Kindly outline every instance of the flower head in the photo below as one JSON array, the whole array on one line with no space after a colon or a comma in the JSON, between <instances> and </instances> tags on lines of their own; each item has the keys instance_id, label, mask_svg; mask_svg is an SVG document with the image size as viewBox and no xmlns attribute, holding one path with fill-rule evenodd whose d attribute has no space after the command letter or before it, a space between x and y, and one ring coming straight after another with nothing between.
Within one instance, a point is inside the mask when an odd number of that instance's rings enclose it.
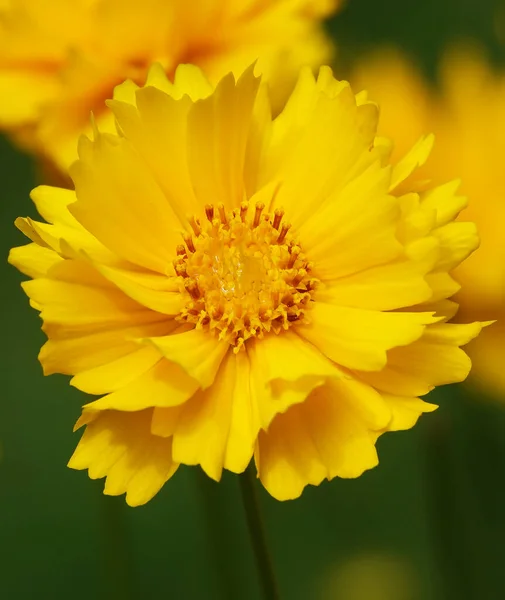
<instances>
[{"instance_id":1,"label":"flower head","mask_svg":"<svg viewBox=\"0 0 505 600\"><path fill-rule=\"evenodd\" d=\"M113 130L113 122L104 110L104 100L111 97L114 86L129 78L141 83L145 81L148 65L157 60L171 78L178 64L189 62L199 65L213 84L230 71L238 75L253 61L257 61L256 70L275 83L271 90L273 100L279 107L292 88L301 65L319 65L330 57L333 48L320 27L320 20L336 10L339 0L234 0L227 2L219 0L189 2L182 0L53 0L49 3L38 0L8 0L0 9L0 91L4 100L0 112L0 127L13 133L21 143L65 169L77 158L76 151L78 136L84 132L90 133L89 114L92 110L102 130Z\"/></svg>"},{"instance_id":2,"label":"flower head","mask_svg":"<svg viewBox=\"0 0 505 600\"><path fill-rule=\"evenodd\" d=\"M423 166L421 177L440 183L446 177L463 176L461 191L471 199L467 216L477 224L482 238L481 248L468 261L464 261L455 271L455 279L463 286L457 295L462 319L493 319L505 313L505 246L502 240L502 224L505 219L505 182L502 175L502 158L505 147L505 76L492 70L482 53L477 48L457 47L447 52L440 69L441 89L436 92L428 87L413 66L394 52L381 52L372 60L366 60L356 69L355 82L368 87L384 108L380 131L398 142L397 153L402 154L422 130L434 131L436 143L429 161ZM505 391L505 378L502 366L505 349L503 326L500 318L497 323L471 344L468 350L474 364L473 379L499 392Z\"/></svg>"},{"instance_id":3,"label":"flower head","mask_svg":"<svg viewBox=\"0 0 505 600\"><path fill-rule=\"evenodd\" d=\"M424 138L394 167L389 162L390 143L376 137L378 107L333 78L329 68L322 68L316 81L309 69L303 71L283 112L272 120L266 87L250 68L236 81L230 73L214 88L196 67L182 65L170 84L160 66L152 67L145 88L128 82L118 87L109 105L115 116L119 135L95 132L93 140L81 138L78 162L70 169L76 191L39 186L31 195L46 223L20 218L18 225L34 243L12 250L9 261L34 279L23 286L41 316L48 339L39 356L46 373L67 373L76 388L102 397L85 405L77 427L87 425L69 466L88 470L92 478L107 477L105 493L126 495L132 506L149 500L181 464L200 465L209 476L219 481L223 468L240 474L254 457L259 476L270 493L280 499L297 498L305 486L336 477L354 477L377 464L375 442L384 431L412 428L419 415L436 407L418 399L437 385L465 379L471 363L460 347L479 332L480 324L452 325L454 283L449 273L478 245L474 225L452 222L467 201L456 194L456 183L417 190L412 173L428 154L432 138Z\"/></svg>"}]
</instances>

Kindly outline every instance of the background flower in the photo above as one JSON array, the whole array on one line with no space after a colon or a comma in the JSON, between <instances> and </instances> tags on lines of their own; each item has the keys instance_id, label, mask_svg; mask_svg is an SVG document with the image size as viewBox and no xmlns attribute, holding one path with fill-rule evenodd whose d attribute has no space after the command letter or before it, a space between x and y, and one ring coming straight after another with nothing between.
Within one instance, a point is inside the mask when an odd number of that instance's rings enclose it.
<instances>
[{"instance_id":1,"label":"background flower","mask_svg":"<svg viewBox=\"0 0 505 600\"><path fill-rule=\"evenodd\" d=\"M335 80L326 66L315 80L309 69L303 71L285 109L272 122L267 92L249 68L236 83L229 74L214 89L195 66L180 66L171 85L159 64L152 67L144 89L129 81L118 87L110 104L121 136L95 132L93 141L81 138L78 161L70 169L76 191L39 187L32 196L47 224L21 218L17 225L34 243L11 251L10 261L35 279L23 285L34 307L40 310L48 340L39 355L46 372L71 373L73 385L88 393L107 395L86 405L77 426L88 426L69 466L88 469L91 478L107 477L105 492L114 495L126 492L130 505L146 503L181 464L198 465L213 479L220 480L223 468L241 474L254 456L260 479L270 493L280 500L298 497L306 485L337 477L355 477L377 464L375 441L384 431L411 428L420 414L436 408L417 399L439 385L465 379L471 364L459 347L477 335L481 325L448 325L454 313L452 270L478 246L474 224L452 222L466 204L452 183L417 192L414 170L425 161L432 139L424 138L392 168L389 163L390 143L376 138L377 106L353 95L347 83Z\"/></svg>"},{"instance_id":2,"label":"background flower","mask_svg":"<svg viewBox=\"0 0 505 600\"><path fill-rule=\"evenodd\" d=\"M505 314L505 245L502 234L502 225L505 219L505 186L501 165L505 144L505 77L497 70L492 68L483 53L474 47L456 47L449 50L440 66L440 89L436 90L426 82L414 65L396 51L386 50L364 59L356 68L353 80L358 88L365 86L378 98L383 108L380 131L396 141L395 153L400 156L423 130L434 131L436 141L431 158L422 169L422 176L441 183L447 176L462 178L461 191L471 199L465 218L470 218L477 223L482 239L480 250L456 270L455 277L463 286L457 297L461 304L460 319L498 318L498 322L470 345L468 350L474 361L473 379L497 395L505 393L505 376L501 365L505 354L504 332L500 317Z\"/></svg>"},{"instance_id":3,"label":"background flower","mask_svg":"<svg viewBox=\"0 0 505 600\"><path fill-rule=\"evenodd\" d=\"M306 0L234 0L226 3L220 0L188 2L181 0L55 0L47 3L36 0L10 0L0 10L0 91L4 99L0 109L0 126L11 133L24 145L54 161L59 168L65 169L77 158L76 145L79 134L89 130L89 114L91 110L102 128L108 127L104 101L111 96L114 86L128 78L143 84L149 64L160 61L169 75L173 75L176 66L181 63L197 63L214 84L229 71L239 74L253 61L257 61L257 70L276 83L271 91L274 103L279 106L290 90L301 65L317 66L331 57L332 49L320 26L321 19L337 9L338 0L310 2ZM113 122L109 119L108 126L113 131Z\"/></svg>"}]
</instances>

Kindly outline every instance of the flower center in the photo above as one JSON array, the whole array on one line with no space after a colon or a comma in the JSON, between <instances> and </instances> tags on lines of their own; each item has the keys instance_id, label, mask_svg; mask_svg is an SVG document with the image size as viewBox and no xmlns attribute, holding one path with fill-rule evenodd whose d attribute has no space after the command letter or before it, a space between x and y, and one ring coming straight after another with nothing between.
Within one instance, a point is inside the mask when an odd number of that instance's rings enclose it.
<instances>
[{"instance_id":1,"label":"flower center","mask_svg":"<svg viewBox=\"0 0 505 600\"><path fill-rule=\"evenodd\" d=\"M205 207L207 221L203 225L194 217L189 219L194 235L188 234L184 236L185 245L178 245L174 268L181 281L181 291L187 298L186 305L176 319L216 332L220 339L229 341L237 352L250 337L262 337L267 332L279 333L298 322L306 322L306 313L318 280L310 276L311 266L290 231L290 225L283 223L283 210L277 209L272 216L264 213L264 205L258 202L254 208L244 201L239 208L226 212L223 205Z\"/></svg>"}]
</instances>

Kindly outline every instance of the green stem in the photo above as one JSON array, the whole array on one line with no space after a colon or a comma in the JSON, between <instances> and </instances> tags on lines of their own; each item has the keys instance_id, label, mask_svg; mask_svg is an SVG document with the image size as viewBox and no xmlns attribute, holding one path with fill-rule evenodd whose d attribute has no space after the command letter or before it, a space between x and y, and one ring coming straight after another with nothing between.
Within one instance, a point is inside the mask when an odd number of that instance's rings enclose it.
<instances>
[{"instance_id":1,"label":"green stem","mask_svg":"<svg viewBox=\"0 0 505 600\"><path fill-rule=\"evenodd\" d=\"M251 541L252 548L254 553L261 587L263 592L263 596L265 600L280 600L280 596L266 539L265 530L261 516L259 500L257 493L254 468L252 462L244 473L239 476L239 480L244 508Z\"/></svg>"}]
</instances>

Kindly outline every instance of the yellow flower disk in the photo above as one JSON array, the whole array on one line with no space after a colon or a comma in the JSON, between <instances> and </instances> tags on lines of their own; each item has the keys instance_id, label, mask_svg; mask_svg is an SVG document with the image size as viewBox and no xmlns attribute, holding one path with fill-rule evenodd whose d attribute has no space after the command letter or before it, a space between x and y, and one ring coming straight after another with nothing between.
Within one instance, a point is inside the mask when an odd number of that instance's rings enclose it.
<instances>
[{"instance_id":1,"label":"yellow flower disk","mask_svg":"<svg viewBox=\"0 0 505 600\"><path fill-rule=\"evenodd\" d=\"M418 178L441 182L448 177L462 177L461 191L471 200L466 217L477 223L481 238L481 244L478 252L456 269L454 277L462 287L456 297L461 306L458 319L497 319L499 320L467 348L473 362L472 381L484 387L497 396L505 394L505 373L502 366L505 353L504 331L501 317L505 314L505 244L503 238L503 224L505 220L505 183L502 164L505 151L505 75L492 70L482 52L477 47L457 46L447 51L440 69L440 91L429 89L416 67L397 51L384 50L362 61L356 68L353 79L355 85L367 87L382 106L380 133L395 139L395 154L400 155L426 130L434 132L436 141L430 160L423 167ZM472 235L470 228L466 231L459 225L462 237L460 242L465 245L465 235Z\"/></svg>"},{"instance_id":2,"label":"yellow flower disk","mask_svg":"<svg viewBox=\"0 0 505 600\"><path fill-rule=\"evenodd\" d=\"M378 108L361 94L355 97L348 83L335 80L328 66L321 69L317 79L305 68L282 113L272 120L267 88L249 67L237 81L229 74L213 87L196 66L180 65L171 84L160 65L154 65L143 88L129 81L118 87L109 106L116 118L118 134L94 132L94 139L81 138L78 160L70 170L76 191L42 186L31 195L46 223L20 218L17 225L34 243L11 250L10 261L34 280L22 284L34 307L39 310L48 339L39 356L46 373L67 373L76 388L101 397L85 405L77 427L87 427L69 464L74 469L88 469L91 478L106 477L105 494L126 494L129 505L145 504L181 465L200 465L209 476L218 481L224 469L240 474L253 458L262 483L273 496L282 500L298 497L306 485L337 477L356 477L378 463L375 442L383 432L411 428L421 414L436 408L418 398L439 385L465 379L471 363L460 347L478 334L481 324L454 325L447 322L454 312L452 271L479 243L473 224L452 222L467 203L452 184L416 189L414 171L428 156L433 138L422 138L400 162L390 164L391 143L376 137Z\"/></svg>"},{"instance_id":3,"label":"yellow flower disk","mask_svg":"<svg viewBox=\"0 0 505 600\"><path fill-rule=\"evenodd\" d=\"M0 9L0 91L2 98L0 113L0 128L12 134L19 143L65 171L76 158L77 137L84 132L90 135L89 114L92 110L102 130L114 131L114 122L104 108L104 101L111 96L115 86L129 78L143 85L149 64L160 61L170 78L179 63L192 63L200 66L213 84L230 71L238 75L255 60L257 72L273 83L270 92L275 107L280 107L291 90L302 65L318 66L330 59L333 52L331 43L322 30L321 20L337 10L340 0L109 0L8 0Z\"/></svg>"}]
</instances>

